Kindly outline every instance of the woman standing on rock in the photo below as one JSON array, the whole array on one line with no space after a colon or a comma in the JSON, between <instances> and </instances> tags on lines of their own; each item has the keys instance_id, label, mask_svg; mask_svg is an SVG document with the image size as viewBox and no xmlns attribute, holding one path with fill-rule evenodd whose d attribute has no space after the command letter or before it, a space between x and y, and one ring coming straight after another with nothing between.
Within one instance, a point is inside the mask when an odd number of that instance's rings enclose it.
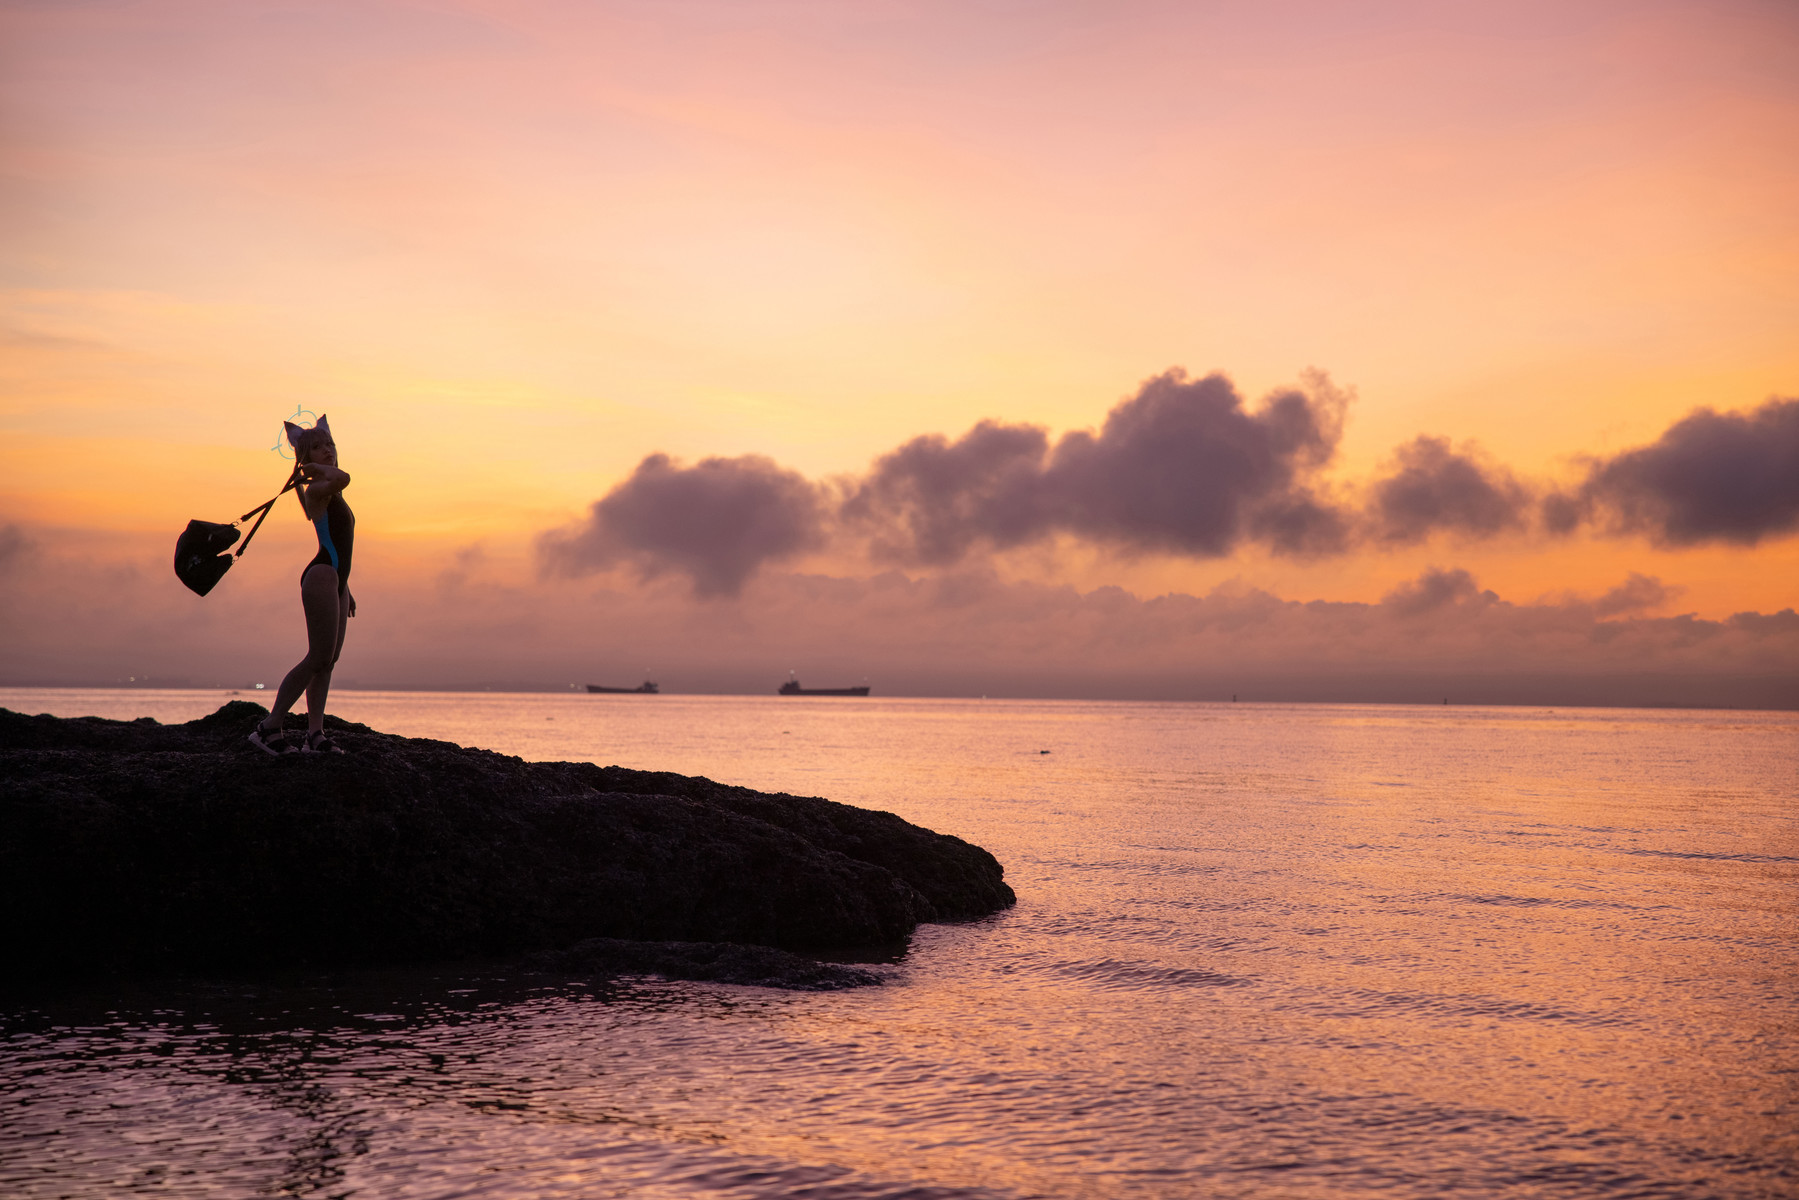
<instances>
[{"instance_id":1,"label":"woman standing on rock","mask_svg":"<svg viewBox=\"0 0 1799 1200\"><path fill-rule=\"evenodd\" d=\"M249 741L260 749L274 756L297 752L344 753L323 731L323 716L333 668L342 650L347 618L355 615L356 605L348 587L354 539L354 516L341 494L352 478L337 466L336 447L326 419L323 415L311 430L284 421L286 435L295 452L300 483L295 491L306 517L314 526L320 548L301 574L301 594L308 635L308 654L282 679L270 715L251 732ZM285 716L303 691L308 700L308 732L302 742L289 737L283 728Z\"/></svg>"}]
</instances>

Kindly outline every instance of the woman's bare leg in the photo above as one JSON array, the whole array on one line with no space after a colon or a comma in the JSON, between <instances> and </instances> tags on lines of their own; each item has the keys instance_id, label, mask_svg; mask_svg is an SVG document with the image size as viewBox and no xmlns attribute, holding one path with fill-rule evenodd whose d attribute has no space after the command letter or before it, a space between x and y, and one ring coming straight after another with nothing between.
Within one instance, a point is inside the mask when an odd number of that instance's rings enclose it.
<instances>
[{"instance_id":1,"label":"woman's bare leg","mask_svg":"<svg viewBox=\"0 0 1799 1200\"><path fill-rule=\"evenodd\" d=\"M259 724L264 731L271 732L281 727L284 717L298 698L305 690L311 676L310 655L288 672L279 686L269 715Z\"/></svg>"},{"instance_id":2,"label":"woman's bare leg","mask_svg":"<svg viewBox=\"0 0 1799 1200\"><path fill-rule=\"evenodd\" d=\"M308 660L313 670L306 687L309 735L321 732L331 677L342 635L340 592L337 571L332 567L318 566L308 570L302 584L302 594L306 612L309 646Z\"/></svg>"},{"instance_id":3,"label":"woman's bare leg","mask_svg":"<svg viewBox=\"0 0 1799 1200\"><path fill-rule=\"evenodd\" d=\"M308 736L322 732L326 702L335 664L341 652L347 624L348 608L347 594L339 589L334 595L336 614L328 665L321 670L315 668L306 690L308 706ZM309 611L309 637L314 636L312 619Z\"/></svg>"},{"instance_id":4,"label":"woman's bare leg","mask_svg":"<svg viewBox=\"0 0 1799 1200\"><path fill-rule=\"evenodd\" d=\"M328 691L331 671L343 636L343 625L336 569L322 564L309 567L302 578L302 599L308 634L308 653L284 678L277 692L271 714L262 724L268 730L279 728L282 720L303 692L308 695L309 732L321 730L326 695Z\"/></svg>"},{"instance_id":5,"label":"woman's bare leg","mask_svg":"<svg viewBox=\"0 0 1799 1200\"><path fill-rule=\"evenodd\" d=\"M338 595L338 625L335 648L332 659L333 667L341 655L350 614L349 594L346 588L340 588Z\"/></svg>"}]
</instances>

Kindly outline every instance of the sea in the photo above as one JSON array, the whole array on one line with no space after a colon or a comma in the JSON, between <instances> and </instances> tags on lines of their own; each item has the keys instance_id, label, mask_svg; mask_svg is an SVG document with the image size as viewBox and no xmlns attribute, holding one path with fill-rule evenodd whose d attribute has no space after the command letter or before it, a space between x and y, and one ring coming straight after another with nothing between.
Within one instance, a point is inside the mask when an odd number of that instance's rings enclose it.
<instances>
[{"instance_id":1,"label":"sea","mask_svg":"<svg viewBox=\"0 0 1799 1200\"><path fill-rule=\"evenodd\" d=\"M1019 896L1016 907L975 923L922 926L879 986L817 993L643 979L569 985L477 962L323 975L159 981L0 999L0 1195L8 1197L590 1197L851 1200L1186 1197L1795 1197L1799 1186L1799 714L1787 712L338 691L331 710L372 727L519 755L664 770L890 811L991 849ZM0 705L19 711L183 721L232 698L218 691L0 689Z\"/></svg>"}]
</instances>

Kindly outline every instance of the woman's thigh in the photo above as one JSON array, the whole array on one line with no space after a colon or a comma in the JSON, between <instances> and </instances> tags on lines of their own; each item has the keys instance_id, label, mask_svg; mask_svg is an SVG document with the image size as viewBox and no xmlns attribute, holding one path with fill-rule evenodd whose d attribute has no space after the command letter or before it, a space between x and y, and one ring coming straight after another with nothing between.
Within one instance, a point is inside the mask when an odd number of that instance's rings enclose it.
<instances>
[{"instance_id":1,"label":"woman's thigh","mask_svg":"<svg viewBox=\"0 0 1799 1200\"><path fill-rule=\"evenodd\" d=\"M336 569L322 564L309 567L302 578L302 597L308 633L309 654L316 665L328 667L334 658L341 635L339 592Z\"/></svg>"},{"instance_id":2,"label":"woman's thigh","mask_svg":"<svg viewBox=\"0 0 1799 1200\"><path fill-rule=\"evenodd\" d=\"M348 594L346 590L340 590L337 597L338 602L337 625L333 656L332 660L334 665L341 653L345 637L349 612Z\"/></svg>"}]
</instances>

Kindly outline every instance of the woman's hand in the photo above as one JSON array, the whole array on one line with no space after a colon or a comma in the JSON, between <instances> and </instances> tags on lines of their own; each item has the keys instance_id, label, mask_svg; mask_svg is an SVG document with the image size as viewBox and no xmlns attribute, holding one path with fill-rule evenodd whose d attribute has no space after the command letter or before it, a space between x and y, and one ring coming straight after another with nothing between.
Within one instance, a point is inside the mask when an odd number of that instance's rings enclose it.
<instances>
[{"instance_id":1,"label":"woman's hand","mask_svg":"<svg viewBox=\"0 0 1799 1200\"><path fill-rule=\"evenodd\" d=\"M357 609L354 595L346 589L346 593L348 600L348 616L352 618L356 616Z\"/></svg>"},{"instance_id":2,"label":"woman's hand","mask_svg":"<svg viewBox=\"0 0 1799 1200\"><path fill-rule=\"evenodd\" d=\"M334 495L342 491L350 482L350 474L331 464L314 462L300 464L300 485L298 489L302 506L310 519L314 519L331 500Z\"/></svg>"}]
</instances>

